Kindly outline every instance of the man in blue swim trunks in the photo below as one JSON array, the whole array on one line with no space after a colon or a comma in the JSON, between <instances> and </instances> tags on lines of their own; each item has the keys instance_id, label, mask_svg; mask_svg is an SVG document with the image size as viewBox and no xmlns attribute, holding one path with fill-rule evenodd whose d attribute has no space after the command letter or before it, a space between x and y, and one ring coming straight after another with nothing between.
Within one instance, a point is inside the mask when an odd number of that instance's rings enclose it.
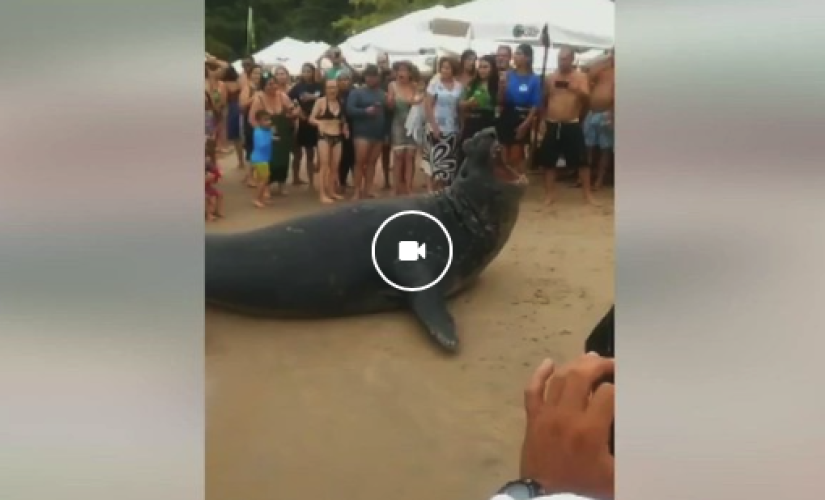
<instances>
[{"instance_id":1,"label":"man in blue swim trunks","mask_svg":"<svg viewBox=\"0 0 825 500\"><path fill-rule=\"evenodd\" d=\"M594 192L598 190L603 186L605 176L610 163L610 159L613 152L614 144L614 132L609 111L590 111L584 123L585 142L588 149L588 162L592 167L596 167L596 178L593 187Z\"/></svg>"},{"instance_id":2,"label":"man in blue swim trunks","mask_svg":"<svg viewBox=\"0 0 825 500\"><path fill-rule=\"evenodd\" d=\"M591 153L600 150L596 181L593 190L601 188L611 158L614 152L614 139L615 117L614 113L615 95L615 52L612 48L608 53L608 57L590 68L589 74L592 90L589 102L590 112L599 114L602 118L593 118L595 128L593 134L586 134ZM591 165L593 159L591 154Z\"/></svg>"}]
</instances>

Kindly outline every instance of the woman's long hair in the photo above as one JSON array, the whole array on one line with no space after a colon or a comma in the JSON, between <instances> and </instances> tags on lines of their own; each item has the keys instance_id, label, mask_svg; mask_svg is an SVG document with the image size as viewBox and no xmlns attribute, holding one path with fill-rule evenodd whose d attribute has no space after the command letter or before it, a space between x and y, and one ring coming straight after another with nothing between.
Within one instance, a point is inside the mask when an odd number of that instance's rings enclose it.
<instances>
[{"instance_id":1,"label":"woman's long hair","mask_svg":"<svg viewBox=\"0 0 825 500\"><path fill-rule=\"evenodd\" d=\"M530 74L534 72L533 67L534 58L534 54L532 46L525 44L521 44L517 46L516 51L521 52L525 58L527 62L527 70Z\"/></svg>"},{"instance_id":2,"label":"woman's long hair","mask_svg":"<svg viewBox=\"0 0 825 500\"><path fill-rule=\"evenodd\" d=\"M477 53L471 49L466 49L461 55L459 61L459 74L454 76L457 78L465 74L466 70L466 61L471 58L478 59ZM477 68L474 67L470 72L471 76L475 78L477 75Z\"/></svg>"},{"instance_id":3,"label":"woman's long hair","mask_svg":"<svg viewBox=\"0 0 825 500\"><path fill-rule=\"evenodd\" d=\"M499 87L500 79L495 55L485 55L479 59L485 62L490 66L490 72L486 82L488 91L490 95L493 106L497 104L499 93ZM478 89L483 83L480 76L480 73L476 70L475 75L468 85L468 95L470 95Z\"/></svg>"},{"instance_id":4,"label":"woman's long hair","mask_svg":"<svg viewBox=\"0 0 825 500\"><path fill-rule=\"evenodd\" d=\"M311 74L307 83L319 83L323 84L325 82L319 82L316 78L317 73L316 68L312 63L307 62L302 65L301 74L301 78L303 81L303 75L304 71L308 69Z\"/></svg>"}]
</instances>

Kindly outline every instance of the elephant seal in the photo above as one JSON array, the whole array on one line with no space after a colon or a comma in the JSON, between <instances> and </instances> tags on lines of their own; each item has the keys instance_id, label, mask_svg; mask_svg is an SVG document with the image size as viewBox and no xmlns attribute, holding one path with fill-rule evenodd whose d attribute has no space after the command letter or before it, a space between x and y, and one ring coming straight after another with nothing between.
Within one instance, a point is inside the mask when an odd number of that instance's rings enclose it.
<instances>
[{"instance_id":1,"label":"elephant seal","mask_svg":"<svg viewBox=\"0 0 825 500\"><path fill-rule=\"evenodd\" d=\"M457 352L459 343L454 322L445 299L468 287L492 261L506 244L518 218L520 200L525 188L516 175L503 164L495 131L487 128L463 143L465 159L453 184L441 192L409 197L359 201L332 207L316 213L241 234L206 235L206 303L248 314L282 317L322 318L361 314L406 308L416 316L431 339L448 352ZM376 272L371 255L373 238L384 221L397 213L410 210L421 211L436 217L450 234L453 246L453 259L444 277L437 285L420 292L402 292L388 285ZM381 255L394 282L432 281L445 267L447 250L437 245L424 260L397 265L398 256ZM396 223L420 231L421 218L399 217Z\"/></svg>"}]
</instances>

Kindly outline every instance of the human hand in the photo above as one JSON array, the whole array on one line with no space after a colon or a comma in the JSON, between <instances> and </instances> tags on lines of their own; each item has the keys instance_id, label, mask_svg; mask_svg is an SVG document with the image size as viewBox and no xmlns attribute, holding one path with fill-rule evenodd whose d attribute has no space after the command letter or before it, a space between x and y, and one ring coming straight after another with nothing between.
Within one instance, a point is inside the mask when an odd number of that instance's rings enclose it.
<instances>
[{"instance_id":1,"label":"human hand","mask_svg":"<svg viewBox=\"0 0 825 500\"><path fill-rule=\"evenodd\" d=\"M529 131L530 127L530 123L523 123L517 127L516 133L516 137L519 139L523 139Z\"/></svg>"},{"instance_id":2,"label":"human hand","mask_svg":"<svg viewBox=\"0 0 825 500\"><path fill-rule=\"evenodd\" d=\"M365 112L370 115L371 115L375 114L377 110L376 106L371 106L367 108L366 107Z\"/></svg>"},{"instance_id":3,"label":"human hand","mask_svg":"<svg viewBox=\"0 0 825 500\"><path fill-rule=\"evenodd\" d=\"M537 481L548 494L571 493L606 500L614 499L614 457L609 453L608 443L614 417L615 388L613 384L603 383L593 390L595 385L606 376L612 376L615 371L615 361L590 353L562 367L556 368L551 360L545 360L534 373L525 391L526 430L522 449L520 467L521 477Z\"/></svg>"}]
</instances>

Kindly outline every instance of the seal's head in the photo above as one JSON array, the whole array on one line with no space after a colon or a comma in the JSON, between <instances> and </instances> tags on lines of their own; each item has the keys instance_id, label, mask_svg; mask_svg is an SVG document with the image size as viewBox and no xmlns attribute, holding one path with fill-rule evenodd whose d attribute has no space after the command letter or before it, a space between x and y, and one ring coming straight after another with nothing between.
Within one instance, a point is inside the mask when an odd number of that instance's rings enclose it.
<instances>
[{"instance_id":1,"label":"seal's head","mask_svg":"<svg viewBox=\"0 0 825 500\"><path fill-rule=\"evenodd\" d=\"M523 184L523 177L512 168L506 165L503 154L503 150L497 139L497 135L495 129L491 127L477 133L463 143L462 148L465 155L465 159L460 168L458 179L464 181L476 181L481 180L494 181L505 184Z\"/></svg>"},{"instance_id":2,"label":"seal's head","mask_svg":"<svg viewBox=\"0 0 825 500\"><path fill-rule=\"evenodd\" d=\"M455 196L472 209L476 217L483 221L489 233L496 235L494 247L500 249L506 242L518 216L520 201L526 190L526 178L504 162L502 149L497 139L497 134L492 127L479 132L462 144L465 159L461 166L456 180L450 187Z\"/></svg>"}]
</instances>

